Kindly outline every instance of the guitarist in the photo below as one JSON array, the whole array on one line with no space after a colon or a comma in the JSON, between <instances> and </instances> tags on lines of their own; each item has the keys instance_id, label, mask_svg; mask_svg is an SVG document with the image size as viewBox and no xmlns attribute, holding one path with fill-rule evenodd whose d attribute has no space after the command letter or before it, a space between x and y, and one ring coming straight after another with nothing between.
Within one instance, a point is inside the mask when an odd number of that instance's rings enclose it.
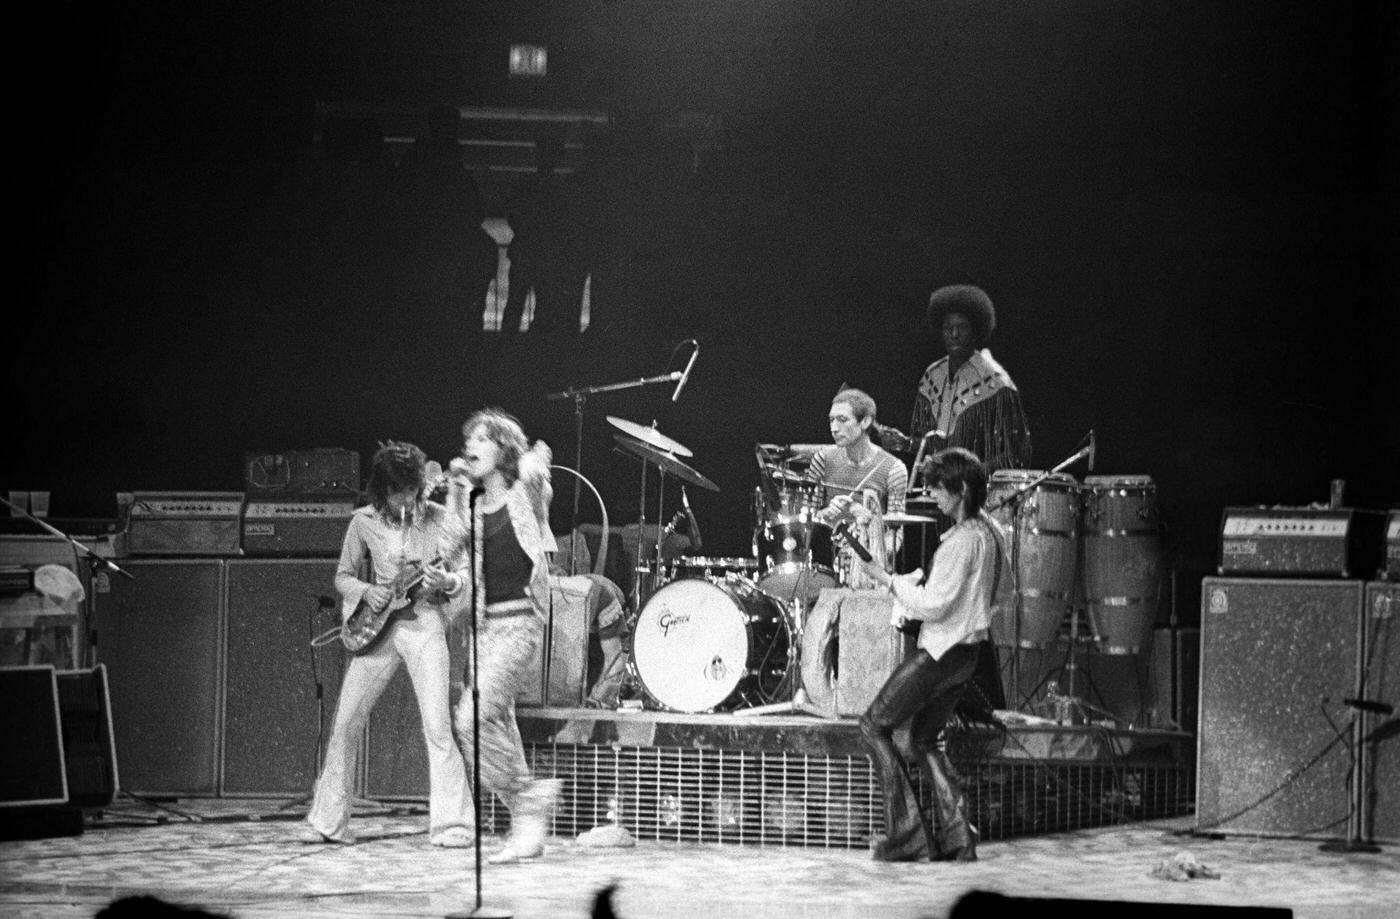
<instances>
[{"instance_id":1,"label":"guitarist","mask_svg":"<svg viewBox=\"0 0 1400 919\"><path fill-rule=\"evenodd\" d=\"M899 629L916 620L921 622L917 649L893 671L860 720L861 732L880 781L887 832L872 843L876 860L976 860L977 829L969 822L957 776L943 749L943 731L974 675L981 650L988 642L993 613L1011 602L1014 580L1000 527L984 510L988 474L976 455L960 447L935 453L924 466L924 478L941 512L954 521L932 559L930 575L925 582L921 571L894 576L875 563L863 563L866 573L894 596L891 624ZM893 731L909 721L910 743L932 795L932 821L923 815L904 760L893 743Z\"/></svg>"},{"instance_id":2,"label":"guitarist","mask_svg":"<svg viewBox=\"0 0 1400 919\"><path fill-rule=\"evenodd\" d=\"M334 726L307 819L306 842L354 843L349 823L359 741L372 708L402 662L406 664L416 695L430 767L429 840L435 847L470 847L474 842L474 815L463 757L453 738L449 701L450 668L447 635L449 609L460 606L462 578L430 561L442 557L464 566L462 531L442 505L425 500L425 453L415 445L390 441L375 452L366 490L371 503L354 511L344 538L334 584L344 599L343 618L362 606L381 612L395 599L395 584L406 570L422 565L421 586L413 601L392 615L377 638L349 660L341 687Z\"/></svg>"}]
</instances>

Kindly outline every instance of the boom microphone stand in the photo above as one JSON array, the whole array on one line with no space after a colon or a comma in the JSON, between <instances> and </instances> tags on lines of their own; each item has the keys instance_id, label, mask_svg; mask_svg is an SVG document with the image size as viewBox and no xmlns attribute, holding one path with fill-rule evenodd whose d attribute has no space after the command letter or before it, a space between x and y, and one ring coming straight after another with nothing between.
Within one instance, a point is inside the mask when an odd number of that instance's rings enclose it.
<instances>
[{"instance_id":1,"label":"boom microphone stand","mask_svg":"<svg viewBox=\"0 0 1400 919\"><path fill-rule=\"evenodd\" d=\"M575 446L574 469L582 472L582 451L584 408L587 397L593 394L629 389L654 384L680 381L684 375L682 371L673 371L665 374L609 384L572 388L547 395L546 400L553 401L570 399L574 402L575 425ZM577 530L581 491L580 483L576 479L571 514L571 534ZM574 574L572 560L569 573Z\"/></svg>"}]
</instances>

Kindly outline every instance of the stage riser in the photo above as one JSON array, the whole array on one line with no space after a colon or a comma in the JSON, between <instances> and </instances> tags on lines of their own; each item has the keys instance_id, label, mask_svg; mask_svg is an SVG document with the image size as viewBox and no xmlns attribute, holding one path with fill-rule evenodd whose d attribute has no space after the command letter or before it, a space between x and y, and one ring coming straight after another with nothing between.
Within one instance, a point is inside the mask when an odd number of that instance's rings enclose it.
<instances>
[{"instance_id":1,"label":"stage riser","mask_svg":"<svg viewBox=\"0 0 1400 919\"><path fill-rule=\"evenodd\" d=\"M561 777L564 790L553 817L551 834L570 837L611 822L619 822L640 839L826 848L867 848L871 836L884 828L878 787L867 757L670 748L528 743L527 756L536 775ZM1072 764L980 760L958 762L971 817L985 840L1067 831L1189 814L1194 794L1189 769L1174 765ZM508 827L509 817L493 797L483 805L483 826L498 832ZM927 808L927 792L918 789Z\"/></svg>"}]
</instances>

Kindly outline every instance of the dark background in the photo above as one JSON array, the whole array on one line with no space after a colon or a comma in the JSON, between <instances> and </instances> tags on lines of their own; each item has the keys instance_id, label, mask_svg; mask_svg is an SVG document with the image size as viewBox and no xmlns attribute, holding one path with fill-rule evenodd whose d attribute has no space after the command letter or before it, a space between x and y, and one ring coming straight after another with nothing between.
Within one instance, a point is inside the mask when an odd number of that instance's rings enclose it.
<instances>
[{"instance_id":1,"label":"dark background","mask_svg":"<svg viewBox=\"0 0 1400 919\"><path fill-rule=\"evenodd\" d=\"M1313 2L726 2L372 2L54 4L34 11L33 56L11 55L11 200L17 202L7 406L13 433L0 476L9 488L51 489L53 518L113 517L118 490L241 490L245 451L345 447L368 457L381 438L412 439L445 464L458 447L460 422L478 406L501 404L574 466L574 406L546 394L679 370L686 337L702 346L693 377L677 404L666 384L591 396L584 408L582 471L602 489L614 526L636 520L639 465L613 449L607 414L657 426L695 451L692 464L721 490L690 489L711 556L748 554L754 442L825 441L828 398L843 381L869 390L884 422L907 430L917 380L941 349L923 317L929 291L945 283L979 283L995 300L1000 325L990 347L1023 391L1038 468L1055 466L1096 430L1099 473L1152 475L1169 525L1168 564L1185 590L1178 611L1191 619L1198 578L1213 569L1222 507L1326 501L1331 478L1346 478L1350 504L1380 508L1400 503L1397 403L1397 4ZM326 126L317 104L352 102L594 108L610 118L577 174L480 190L422 141L398 159L350 123ZM513 295L534 283L540 310L531 332L482 333L480 311L496 254L477 224L484 214L508 215L517 232ZM518 40L548 45L550 77L530 84L505 76L506 46ZM717 116L722 127L699 150L679 124L685 112ZM581 335L571 326L585 274L592 273L592 325ZM556 528L568 527L574 485L557 477ZM581 520L599 519L585 491Z\"/></svg>"}]
</instances>

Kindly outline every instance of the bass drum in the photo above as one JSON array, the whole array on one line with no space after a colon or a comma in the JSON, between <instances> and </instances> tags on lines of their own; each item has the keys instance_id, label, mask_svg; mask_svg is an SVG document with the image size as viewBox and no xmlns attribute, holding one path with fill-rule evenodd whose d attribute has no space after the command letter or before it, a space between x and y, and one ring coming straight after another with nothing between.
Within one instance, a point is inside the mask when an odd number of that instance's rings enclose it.
<instances>
[{"instance_id":1,"label":"bass drum","mask_svg":"<svg viewBox=\"0 0 1400 919\"><path fill-rule=\"evenodd\" d=\"M784 607L742 578L730 576L723 579L682 579L671 582L656 592L642 609L631 631L629 668L654 706L670 711L696 713L772 703L790 683L790 631Z\"/></svg>"}]
</instances>

